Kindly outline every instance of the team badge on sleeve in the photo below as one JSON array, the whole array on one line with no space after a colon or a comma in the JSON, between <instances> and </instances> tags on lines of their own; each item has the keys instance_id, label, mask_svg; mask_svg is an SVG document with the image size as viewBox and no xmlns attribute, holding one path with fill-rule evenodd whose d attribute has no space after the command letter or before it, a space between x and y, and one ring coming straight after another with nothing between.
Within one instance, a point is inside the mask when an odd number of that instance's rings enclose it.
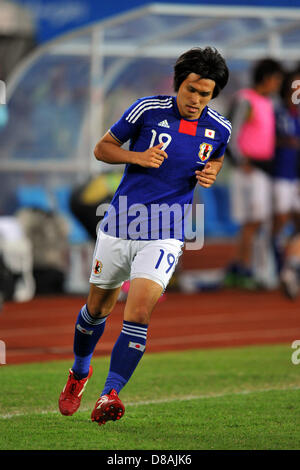
<instances>
[{"instance_id":1,"label":"team badge on sleeve","mask_svg":"<svg viewBox=\"0 0 300 470\"><path fill-rule=\"evenodd\" d=\"M102 270L103 266L103 265L100 261L96 259L95 261L94 268L93 270L95 275L100 274Z\"/></svg>"},{"instance_id":2,"label":"team badge on sleeve","mask_svg":"<svg viewBox=\"0 0 300 470\"><path fill-rule=\"evenodd\" d=\"M207 160L210 156L213 149L213 146L210 144L206 143L202 143L200 146L200 149L198 155L200 159L202 162Z\"/></svg>"},{"instance_id":3,"label":"team badge on sleeve","mask_svg":"<svg viewBox=\"0 0 300 470\"><path fill-rule=\"evenodd\" d=\"M215 138L215 131L207 128L205 130L205 137L207 137L213 139Z\"/></svg>"}]
</instances>

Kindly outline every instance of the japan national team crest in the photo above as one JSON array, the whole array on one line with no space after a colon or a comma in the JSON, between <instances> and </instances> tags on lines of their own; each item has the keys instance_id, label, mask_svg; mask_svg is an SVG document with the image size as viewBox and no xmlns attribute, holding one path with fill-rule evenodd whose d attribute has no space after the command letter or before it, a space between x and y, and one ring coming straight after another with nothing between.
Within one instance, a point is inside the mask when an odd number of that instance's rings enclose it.
<instances>
[{"instance_id":1,"label":"japan national team crest","mask_svg":"<svg viewBox=\"0 0 300 470\"><path fill-rule=\"evenodd\" d=\"M100 261L96 259L95 262L93 270L95 275L99 275L101 273L103 266L103 265Z\"/></svg>"},{"instance_id":2,"label":"japan national team crest","mask_svg":"<svg viewBox=\"0 0 300 470\"><path fill-rule=\"evenodd\" d=\"M210 144L204 142L204 143L201 144L200 147L198 155L200 159L202 162L207 160L209 158L211 153L213 149L213 146Z\"/></svg>"}]
</instances>

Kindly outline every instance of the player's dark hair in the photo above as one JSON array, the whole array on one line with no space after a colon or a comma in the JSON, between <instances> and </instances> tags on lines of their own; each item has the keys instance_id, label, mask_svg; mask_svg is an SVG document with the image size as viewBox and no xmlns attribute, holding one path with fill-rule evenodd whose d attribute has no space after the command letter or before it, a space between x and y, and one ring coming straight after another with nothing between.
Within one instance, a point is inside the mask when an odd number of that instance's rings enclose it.
<instances>
[{"instance_id":1,"label":"player's dark hair","mask_svg":"<svg viewBox=\"0 0 300 470\"><path fill-rule=\"evenodd\" d=\"M279 92L280 97L281 97L284 101L287 96L293 80L293 73L289 72L285 72L287 73L284 73L283 78Z\"/></svg>"},{"instance_id":2,"label":"player's dark hair","mask_svg":"<svg viewBox=\"0 0 300 470\"><path fill-rule=\"evenodd\" d=\"M254 85L256 85L262 83L265 79L266 78L271 76L275 74L282 73L282 68L281 64L277 61L273 59L269 58L265 58L256 63L253 69L252 74L252 80Z\"/></svg>"},{"instance_id":3,"label":"player's dark hair","mask_svg":"<svg viewBox=\"0 0 300 470\"><path fill-rule=\"evenodd\" d=\"M182 54L177 60L174 67L174 79L173 83L175 92L178 92L180 86L190 73L194 73L198 75L202 78L210 79L216 82L213 93L213 98L215 98L227 83L229 76L229 71L224 59L216 49L211 47L201 48L195 47Z\"/></svg>"}]
</instances>

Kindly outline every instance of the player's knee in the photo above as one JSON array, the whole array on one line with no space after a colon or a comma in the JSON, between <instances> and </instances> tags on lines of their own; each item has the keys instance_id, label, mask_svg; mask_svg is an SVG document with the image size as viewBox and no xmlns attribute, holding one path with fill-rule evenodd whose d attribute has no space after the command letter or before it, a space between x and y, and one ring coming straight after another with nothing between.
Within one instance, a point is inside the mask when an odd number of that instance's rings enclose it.
<instances>
[{"instance_id":1,"label":"player's knee","mask_svg":"<svg viewBox=\"0 0 300 470\"><path fill-rule=\"evenodd\" d=\"M132 309L128 312L126 314L125 320L126 320L137 323L144 324L148 324L150 319L150 313L146 307L144 306L136 306L136 307Z\"/></svg>"},{"instance_id":2,"label":"player's knee","mask_svg":"<svg viewBox=\"0 0 300 470\"><path fill-rule=\"evenodd\" d=\"M89 299L87 303L87 307L90 315L95 318L100 318L106 316L108 316L111 312L112 308L96 301L92 299Z\"/></svg>"},{"instance_id":3,"label":"player's knee","mask_svg":"<svg viewBox=\"0 0 300 470\"><path fill-rule=\"evenodd\" d=\"M90 290L87 300L87 307L89 312L92 317L99 318L109 315L112 311L118 298L119 289L111 290L106 290L100 289L92 284Z\"/></svg>"}]
</instances>

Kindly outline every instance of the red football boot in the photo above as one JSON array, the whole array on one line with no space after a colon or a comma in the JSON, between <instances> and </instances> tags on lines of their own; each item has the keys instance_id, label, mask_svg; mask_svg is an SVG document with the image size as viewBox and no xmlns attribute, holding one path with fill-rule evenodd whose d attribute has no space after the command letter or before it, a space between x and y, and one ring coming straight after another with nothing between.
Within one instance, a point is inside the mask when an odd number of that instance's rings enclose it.
<instances>
[{"instance_id":1,"label":"red football boot","mask_svg":"<svg viewBox=\"0 0 300 470\"><path fill-rule=\"evenodd\" d=\"M87 377L80 380L76 379L72 370L69 370L69 375L68 380L63 390L60 395L59 400L59 409L62 414L67 416L71 416L76 412L80 405L82 396L86 386L89 379L92 376L93 370L91 365L89 368L89 373Z\"/></svg>"},{"instance_id":2,"label":"red football boot","mask_svg":"<svg viewBox=\"0 0 300 470\"><path fill-rule=\"evenodd\" d=\"M119 398L117 393L113 388L110 393L102 396L98 399L96 403L93 411L91 417L92 421L96 421L100 427L108 421L111 420L115 421L120 419L124 415L125 411L125 407Z\"/></svg>"}]
</instances>

